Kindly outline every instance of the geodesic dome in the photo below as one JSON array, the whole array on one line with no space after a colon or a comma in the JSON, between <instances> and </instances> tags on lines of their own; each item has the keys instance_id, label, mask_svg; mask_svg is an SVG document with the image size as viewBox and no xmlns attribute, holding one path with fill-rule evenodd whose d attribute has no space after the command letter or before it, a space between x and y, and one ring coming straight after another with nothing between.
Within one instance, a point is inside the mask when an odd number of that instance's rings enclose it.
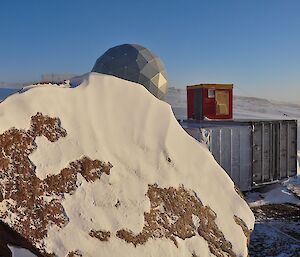
<instances>
[{"instance_id":1,"label":"geodesic dome","mask_svg":"<svg viewBox=\"0 0 300 257\"><path fill-rule=\"evenodd\" d=\"M157 56L156 56L148 49L142 46L134 44L124 44L108 49L102 56L98 58L92 70L94 72L111 75L130 81L138 83L142 85L155 96L161 100L167 94L167 77L164 65Z\"/></svg>"}]
</instances>

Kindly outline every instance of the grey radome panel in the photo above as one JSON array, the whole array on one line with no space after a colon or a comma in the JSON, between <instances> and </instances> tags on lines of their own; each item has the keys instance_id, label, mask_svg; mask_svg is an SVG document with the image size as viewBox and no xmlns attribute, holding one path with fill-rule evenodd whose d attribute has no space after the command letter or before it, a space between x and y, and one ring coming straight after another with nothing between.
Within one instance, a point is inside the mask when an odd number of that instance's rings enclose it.
<instances>
[{"instance_id":1,"label":"grey radome panel","mask_svg":"<svg viewBox=\"0 0 300 257\"><path fill-rule=\"evenodd\" d=\"M124 44L108 49L102 56L98 58L92 70L94 72L111 75L130 81L135 82L142 85L157 98L162 99L166 95L168 87L167 84L167 77L164 65L159 58L148 49L142 46L134 44Z\"/></svg>"}]
</instances>

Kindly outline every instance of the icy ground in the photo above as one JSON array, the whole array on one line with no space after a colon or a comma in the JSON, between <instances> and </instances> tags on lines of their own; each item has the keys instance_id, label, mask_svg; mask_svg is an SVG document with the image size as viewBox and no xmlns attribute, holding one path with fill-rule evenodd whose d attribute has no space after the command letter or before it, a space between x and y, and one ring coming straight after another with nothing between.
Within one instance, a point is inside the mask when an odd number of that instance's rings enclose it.
<instances>
[{"instance_id":1,"label":"icy ground","mask_svg":"<svg viewBox=\"0 0 300 257\"><path fill-rule=\"evenodd\" d=\"M256 222L254 232L252 233L249 251L251 256L294 257L300 256L300 206L288 204L271 204L273 205L268 205L253 207L252 210L256 217Z\"/></svg>"},{"instance_id":2,"label":"icy ground","mask_svg":"<svg viewBox=\"0 0 300 257\"><path fill-rule=\"evenodd\" d=\"M293 257L300 256L300 196L299 192L300 186L300 180L298 175L298 178L291 178L279 184L270 185L252 192L247 193L246 198L251 208L255 215L256 219L254 230L251 236L251 241L249 251L251 256L260 256Z\"/></svg>"},{"instance_id":3,"label":"icy ground","mask_svg":"<svg viewBox=\"0 0 300 257\"><path fill-rule=\"evenodd\" d=\"M300 256L300 171L299 167L300 153L300 137L298 136L298 177L289 179L279 184L271 185L252 192L247 193L246 198L250 206L256 217L256 222L254 231L251 236L250 253L250 257L272 257L295 257ZM244 97L236 96L234 99L234 119L294 119L298 120L298 135L300 131L300 105L294 104L277 102L258 98ZM177 119L186 119L186 94L185 89L170 88L169 92L165 100L172 105L173 110Z\"/></svg>"}]
</instances>

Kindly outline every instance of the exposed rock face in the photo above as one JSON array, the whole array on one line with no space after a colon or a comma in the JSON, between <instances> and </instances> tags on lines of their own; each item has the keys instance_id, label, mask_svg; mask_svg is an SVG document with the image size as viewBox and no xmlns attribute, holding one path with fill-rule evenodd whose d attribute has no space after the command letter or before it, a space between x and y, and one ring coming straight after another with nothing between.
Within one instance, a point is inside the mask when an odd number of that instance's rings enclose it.
<instances>
[{"instance_id":1,"label":"exposed rock face","mask_svg":"<svg viewBox=\"0 0 300 257\"><path fill-rule=\"evenodd\" d=\"M66 136L67 132L60 126L60 122L58 118L52 118L38 113L31 118L31 128L27 131L13 128L0 135L0 173L1 207L0 218L4 221L10 219L12 227L26 239L34 245L38 245L42 239L46 236L48 225L55 224L59 227L62 227L68 223L68 218L65 214L63 207L60 203L64 194L72 194L78 186L76 183L78 174L81 174L84 179L88 182L92 182L100 178L102 173L109 175L112 165L98 160L92 160L87 157L81 159L70 163L68 167L63 169L58 175L52 175L43 180L39 179L35 173L35 165L30 161L29 156L36 148L35 139L39 136L45 136L49 141L54 142L60 138Z\"/></svg>"},{"instance_id":2,"label":"exposed rock face","mask_svg":"<svg viewBox=\"0 0 300 257\"><path fill-rule=\"evenodd\" d=\"M151 206L150 212L144 214L145 224L142 231L139 234L135 235L130 231L122 229L117 232L117 236L127 242L135 245L144 244L151 238L167 238L173 241L176 246L178 246L176 238L180 238L184 240L196 236L202 236L208 243L211 253L218 257L229 255L230 256L235 257L236 255L232 250L232 244L226 240L222 232L215 223L216 215L208 206L204 206L196 194L187 190L183 186L176 189L172 187L168 188L160 188L156 185L150 185L147 194L150 200ZM194 253L195 257L196 254L201 255L201 253Z\"/></svg>"},{"instance_id":3,"label":"exposed rock face","mask_svg":"<svg viewBox=\"0 0 300 257\"><path fill-rule=\"evenodd\" d=\"M96 230L91 230L89 234L92 237L96 238L101 241L108 241L111 235L112 234L108 231Z\"/></svg>"},{"instance_id":4,"label":"exposed rock face","mask_svg":"<svg viewBox=\"0 0 300 257\"><path fill-rule=\"evenodd\" d=\"M70 252L69 252L66 257L83 257L82 253L78 250Z\"/></svg>"},{"instance_id":5,"label":"exposed rock face","mask_svg":"<svg viewBox=\"0 0 300 257\"><path fill-rule=\"evenodd\" d=\"M236 216L234 216L235 221L242 229L244 234L247 239L247 243L249 246L250 241L250 237L252 232L253 231L249 229L243 220Z\"/></svg>"}]
</instances>

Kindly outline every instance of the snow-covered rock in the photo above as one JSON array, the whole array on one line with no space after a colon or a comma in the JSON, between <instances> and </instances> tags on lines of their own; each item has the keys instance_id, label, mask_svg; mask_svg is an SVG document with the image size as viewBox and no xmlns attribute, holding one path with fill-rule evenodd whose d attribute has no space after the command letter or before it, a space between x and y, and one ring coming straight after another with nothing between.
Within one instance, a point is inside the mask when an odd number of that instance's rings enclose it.
<instances>
[{"instance_id":1,"label":"snow-covered rock","mask_svg":"<svg viewBox=\"0 0 300 257\"><path fill-rule=\"evenodd\" d=\"M254 223L254 217L247 204L237 193L233 183L228 176L216 162L205 146L197 142L184 131L177 122L169 105L155 98L142 86L107 75L91 73L83 77L79 86L74 88L49 86L31 87L23 92L10 96L0 104L0 191L0 218L40 250L43 255L52 254L56 256L99 256L103 257L136 256L247 256L247 242Z\"/></svg>"}]
</instances>

